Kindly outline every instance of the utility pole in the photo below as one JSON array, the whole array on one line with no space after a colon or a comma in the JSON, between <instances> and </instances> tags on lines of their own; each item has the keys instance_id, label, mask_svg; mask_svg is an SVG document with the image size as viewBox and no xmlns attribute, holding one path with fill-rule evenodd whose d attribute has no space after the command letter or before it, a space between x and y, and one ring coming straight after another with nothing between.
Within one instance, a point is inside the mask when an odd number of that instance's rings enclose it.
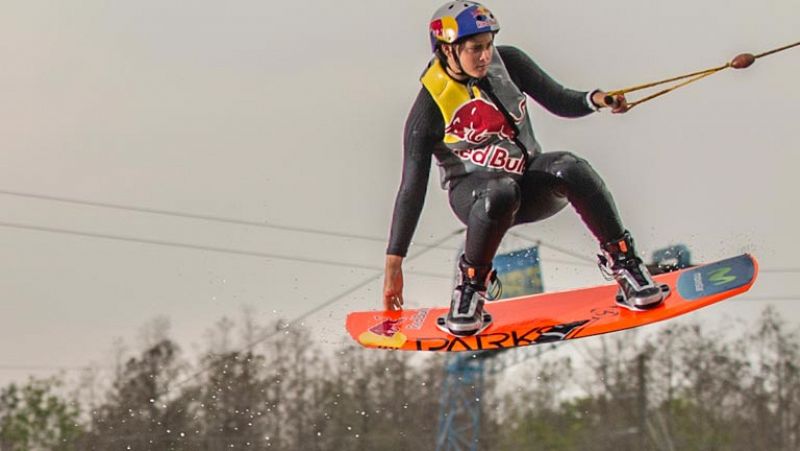
<instances>
[{"instance_id":1,"label":"utility pole","mask_svg":"<svg viewBox=\"0 0 800 451\"><path fill-rule=\"evenodd\" d=\"M436 446L436 451L477 451L480 432L481 408L484 380L484 366L485 358L480 358L480 353L463 353L448 357L447 370L440 402L439 431L437 435Z\"/></svg>"},{"instance_id":2,"label":"utility pole","mask_svg":"<svg viewBox=\"0 0 800 451\"><path fill-rule=\"evenodd\" d=\"M637 362L638 386L638 427L639 449L646 449L647 439L647 398L646 375L646 355L642 353L638 355Z\"/></svg>"}]
</instances>

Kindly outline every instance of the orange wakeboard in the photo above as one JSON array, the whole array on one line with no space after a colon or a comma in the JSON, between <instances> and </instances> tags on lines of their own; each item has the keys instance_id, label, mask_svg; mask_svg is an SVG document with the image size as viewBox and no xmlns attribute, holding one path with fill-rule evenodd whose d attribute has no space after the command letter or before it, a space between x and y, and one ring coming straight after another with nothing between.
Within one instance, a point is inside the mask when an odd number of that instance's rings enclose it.
<instances>
[{"instance_id":1,"label":"orange wakeboard","mask_svg":"<svg viewBox=\"0 0 800 451\"><path fill-rule=\"evenodd\" d=\"M363 346L371 348L448 352L502 349L585 337L638 327L682 315L747 291L754 284L758 271L758 265L754 257L747 253L739 256L703 265L654 276L657 283L666 284L672 292L660 306L644 311L632 311L616 303L617 285L606 285L560 292L531 295L485 303L485 309L494 319L485 330L474 336L455 336L437 328L437 319L447 314L446 307L414 309L395 311L361 311L348 314L346 327L351 336Z\"/></svg>"}]
</instances>

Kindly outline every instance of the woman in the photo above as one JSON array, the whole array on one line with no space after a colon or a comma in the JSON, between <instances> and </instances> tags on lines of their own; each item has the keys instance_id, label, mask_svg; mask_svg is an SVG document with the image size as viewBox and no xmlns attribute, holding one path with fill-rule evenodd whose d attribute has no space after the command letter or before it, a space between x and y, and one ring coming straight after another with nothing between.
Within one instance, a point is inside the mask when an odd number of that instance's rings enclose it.
<instances>
[{"instance_id":1,"label":"woman","mask_svg":"<svg viewBox=\"0 0 800 451\"><path fill-rule=\"evenodd\" d=\"M472 335L481 329L487 286L493 275L492 260L505 233L514 225L533 222L552 216L570 202L601 245L600 267L618 282L623 306L634 309L657 307L664 296L637 255L630 235L623 226L613 200L601 178L586 161L568 152L543 152L535 138L526 108L526 94L554 114L564 117L581 117L605 107L618 114L628 110L624 95L611 98L603 91L582 92L563 88L534 63L525 53L511 46L494 46L494 38L499 29L498 21L486 7L470 0L445 3L433 16L429 29L434 56L421 78L422 86L405 125L403 176L396 200L385 266L384 307L388 310L400 309L403 303L402 264L422 210L432 157L436 158L441 170L443 187L448 190L450 205L457 216L467 227L465 248L457 263L461 274L453 295L445 325L455 335Z\"/></svg>"}]
</instances>

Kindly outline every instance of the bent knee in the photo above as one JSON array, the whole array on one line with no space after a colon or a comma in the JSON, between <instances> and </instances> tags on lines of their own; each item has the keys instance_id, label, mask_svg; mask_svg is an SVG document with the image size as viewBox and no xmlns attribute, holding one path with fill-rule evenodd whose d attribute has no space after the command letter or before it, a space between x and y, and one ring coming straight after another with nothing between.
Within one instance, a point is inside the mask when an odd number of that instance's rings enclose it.
<instances>
[{"instance_id":1,"label":"bent knee","mask_svg":"<svg viewBox=\"0 0 800 451\"><path fill-rule=\"evenodd\" d=\"M488 217L493 220L508 218L514 215L519 208L521 195L519 185L512 179L504 178L491 181L484 192L484 203L485 211Z\"/></svg>"},{"instance_id":2,"label":"bent knee","mask_svg":"<svg viewBox=\"0 0 800 451\"><path fill-rule=\"evenodd\" d=\"M588 194L596 192L604 188L604 183L602 179L588 161L573 154L565 151L558 159L554 161L551 167L551 171L556 177L562 181L568 191L575 194L581 193Z\"/></svg>"}]
</instances>

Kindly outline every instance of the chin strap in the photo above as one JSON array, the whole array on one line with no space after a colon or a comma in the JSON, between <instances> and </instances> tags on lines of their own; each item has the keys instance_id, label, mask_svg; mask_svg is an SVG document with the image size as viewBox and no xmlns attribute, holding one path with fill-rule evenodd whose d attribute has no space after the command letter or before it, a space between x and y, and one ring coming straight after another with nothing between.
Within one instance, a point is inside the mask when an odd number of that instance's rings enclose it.
<instances>
[{"instance_id":1,"label":"chin strap","mask_svg":"<svg viewBox=\"0 0 800 451\"><path fill-rule=\"evenodd\" d=\"M466 73L460 61L460 58L455 48L455 44L452 44L453 53L456 66L455 70L451 67L447 58L441 50L440 59L447 71L448 71L457 77L465 77L470 98L475 98L471 88L476 85L480 80Z\"/></svg>"},{"instance_id":2,"label":"chin strap","mask_svg":"<svg viewBox=\"0 0 800 451\"><path fill-rule=\"evenodd\" d=\"M462 65L460 61L460 57L456 48L455 47L455 43L451 48L453 49L454 59L458 70L457 74L455 71L454 73L459 76L464 76L470 78L471 78L464 70Z\"/></svg>"}]
</instances>

